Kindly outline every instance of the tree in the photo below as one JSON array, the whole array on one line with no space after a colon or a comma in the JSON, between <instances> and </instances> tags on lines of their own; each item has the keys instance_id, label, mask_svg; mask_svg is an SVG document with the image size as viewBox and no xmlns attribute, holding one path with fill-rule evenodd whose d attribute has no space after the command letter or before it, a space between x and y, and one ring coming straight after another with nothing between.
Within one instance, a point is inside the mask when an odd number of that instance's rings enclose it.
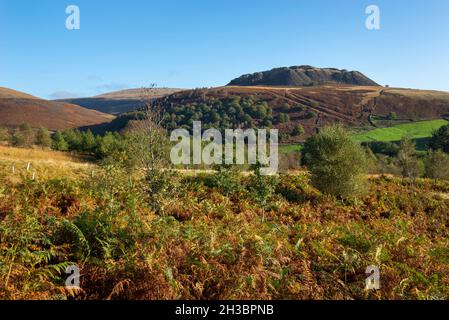
<instances>
[{"instance_id":1,"label":"tree","mask_svg":"<svg viewBox=\"0 0 449 320\"><path fill-rule=\"evenodd\" d=\"M153 87L144 90L142 101L144 106L138 118L129 129L126 135L126 142L122 151L119 155L123 164L130 170L141 169L145 175L146 189L152 209L159 213L164 211L164 207L171 201L176 201L174 195L177 191L178 187L174 186L174 174L166 169L170 167L170 142L167 133L162 127L163 114L159 106L155 104L152 98L152 93Z\"/></svg>"},{"instance_id":2,"label":"tree","mask_svg":"<svg viewBox=\"0 0 449 320\"><path fill-rule=\"evenodd\" d=\"M251 178L250 187L252 194L253 199L262 210L262 224L265 220L265 212L267 208L268 201L273 195L278 184L278 179L273 176L266 176L261 174L261 164L258 162L254 167L254 174Z\"/></svg>"},{"instance_id":3,"label":"tree","mask_svg":"<svg viewBox=\"0 0 449 320\"><path fill-rule=\"evenodd\" d=\"M63 133L64 137L64 138L68 144L69 148L69 150L82 151L83 147L83 135L79 130L75 129L76 130L68 130Z\"/></svg>"},{"instance_id":4,"label":"tree","mask_svg":"<svg viewBox=\"0 0 449 320\"><path fill-rule=\"evenodd\" d=\"M445 180L449 179L449 155L440 150L435 151L429 151L424 161L425 165L425 177L436 180Z\"/></svg>"},{"instance_id":5,"label":"tree","mask_svg":"<svg viewBox=\"0 0 449 320\"><path fill-rule=\"evenodd\" d=\"M284 113L279 113L276 119L276 122L279 123L285 123L290 121L290 118L288 114Z\"/></svg>"},{"instance_id":6,"label":"tree","mask_svg":"<svg viewBox=\"0 0 449 320\"><path fill-rule=\"evenodd\" d=\"M49 132L46 128L41 128L37 131L36 136L36 144L42 147L43 148L50 148L52 145L52 141L51 136Z\"/></svg>"},{"instance_id":7,"label":"tree","mask_svg":"<svg viewBox=\"0 0 449 320\"><path fill-rule=\"evenodd\" d=\"M434 150L438 150L440 149L446 153L449 153L449 125L447 125L441 127L433 133L429 143L429 147Z\"/></svg>"},{"instance_id":8,"label":"tree","mask_svg":"<svg viewBox=\"0 0 449 320\"><path fill-rule=\"evenodd\" d=\"M265 102L260 103L262 104L257 104L256 106L256 110L254 116L259 119L263 119L264 118L269 114L268 110L269 108L267 103Z\"/></svg>"},{"instance_id":9,"label":"tree","mask_svg":"<svg viewBox=\"0 0 449 320\"><path fill-rule=\"evenodd\" d=\"M262 122L263 126L267 128L271 128L273 125L271 120L269 119L271 118L266 117L268 118L264 118Z\"/></svg>"},{"instance_id":10,"label":"tree","mask_svg":"<svg viewBox=\"0 0 449 320\"><path fill-rule=\"evenodd\" d=\"M97 141L96 156L101 159L105 158L116 150L120 148L121 137L110 132L108 132L102 137L98 135L96 138Z\"/></svg>"},{"instance_id":11,"label":"tree","mask_svg":"<svg viewBox=\"0 0 449 320\"><path fill-rule=\"evenodd\" d=\"M97 142L95 137L91 131L92 130L87 130L82 136L82 145L81 147L82 151L83 151L91 153L95 152L95 149L97 145L96 141Z\"/></svg>"},{"instance_id":12,"label":"tree","mask_svg":"<svg viewBox=\"0 0 449 320\"><path fill-rule=\"evenodd\" d=\"M397 157L398 164L401 169L401 173L403 177L406 177L410 179L410 184L413 191L414 188L414 183L415 179L419 176L420 170L420 164L416 157L416 150L415 145L408 136L404 136L401 141L400 148Z\"/></svg>"},{"instance_id":13,"label":"tree","mask_svg":"<svg viewBox=\"0 0 449 320\"><path fill-rule=\"evenodd\" d=\"M19 131L13 134L11 138L11 143L13 146L24 147L30 147L34 144L35 140L35 135L29 124L24 123L19 127Z\"/></svg>"},{"instance_id":14,"label":"tree","mask_svg":"<svg viewBox=\"0 0 449 320\"><path fill-rule=\"evenodd\" d=\"M398 117L397 116L396 112L390 112L388 116L388 120L395 121L393 120L397 120Z\"/></svg>"},{"instance_id":15,"label":"tree","mask_svg":"<svg viewBox=\"0 0 449 320\"><path fill-rule=\"evenodd\" d=\"M315 118L317 117L317 113L313 111L308 111L304 116L305 119L310 119Z\"/></svg>"},{"instance_id":16,"label":"tree","mask_svg":"<svg viewBox=\"0 0 449 320\"><path fill-rule=\"evenodd\" d=\"M54 150L61 151L67 151L68 149L68 145L64 138L64 137L60 132L56 132L52 137L53 142L52 143L52 147Z\"/></svg>"},{"instance_id":17,"label":"tree","mask_svg":"<svg viewBox=\"0 0 449 320\"><path fill-rule=\"evenodd\" d=\"M306 142L303 151L303 161L310 171L312 183L316 188L325 193L345 198L358 195L364 191L366 182L365 177L367 169L365 152L358 143L353 140L350 134L341 126L337 125L332 127L326 127L320 133L309 138Z\"/></svg>"},{"instance_id":18,"label":"tree","mask_svg":"<svg viewBox=\"0 0 449 320\"><path fill-rule=\"evenodd\" d=\"M10 137L7 129L4 128L0 128L0 141L7 141Z\"/></svg>"},{"instance_id":19,"label":"tree","mask_svg":"<svg viewBox=\"0 0 449 320\"><path fill-rule=\"evenodd\" d=\"M305 131L302 125L298 123L298 124L295 125L293 129L291 134L293 135L291 136L300 136L305 133Z\"/></svg>"}]
</instances>

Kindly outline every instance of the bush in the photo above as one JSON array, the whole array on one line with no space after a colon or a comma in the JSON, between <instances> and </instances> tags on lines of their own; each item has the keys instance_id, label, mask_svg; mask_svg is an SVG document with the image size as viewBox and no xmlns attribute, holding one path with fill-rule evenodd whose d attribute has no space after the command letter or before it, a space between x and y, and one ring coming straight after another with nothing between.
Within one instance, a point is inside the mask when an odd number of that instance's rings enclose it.
<instances>
[{"instance_id":1,"label":"bush","mask_svg":"<svg viewBox=\"0 0 449 320\"><path fill-rule=\"evenodd\" d=\"M353 141L349 133L341 126L326 127L318 134L308 139L305 144L303 152L303 160L311 172L311 179L314 186L321 191L325 193L345 198L359 194L364 190L365 184L364 174L366 173L366 159L365 152L357 142Z\"/></svg>"},{"instance_id":2,"label":"bush","mask_svg":"<svg viewBox=\"0 0 449 320\"><path fill-rule=\"evenodd\" d=\"M425 177L433 179L438 180L444 180L449 179L449 155L448 155L440 150L436 151L429 151L424 161L425 165Z\"/></svg>"},{"instance_id":3,"label":"bush","mask_svg":"<svg viewBox=\"0 0 449 320\"><path fill-rule=\"evenodd\" d=\"M219 166L214 174L209 177L205 182L206 186L218 189L223 195L228 196L231 194L236 193L243 191L243 185L241 181L239 171L232 167L226 166Z\"/></svg>"}]
</instances>

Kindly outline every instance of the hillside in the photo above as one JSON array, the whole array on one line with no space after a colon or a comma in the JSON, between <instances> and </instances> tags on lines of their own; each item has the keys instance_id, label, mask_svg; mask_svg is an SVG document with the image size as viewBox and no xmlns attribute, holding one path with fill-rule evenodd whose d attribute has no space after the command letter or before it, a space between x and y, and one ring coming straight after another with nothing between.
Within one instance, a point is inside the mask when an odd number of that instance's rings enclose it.
<instances>
[{"instance_id":1,"label":"hillside","mask_svg":"<svg viewBox=\"0 0 449 320\"><path fill-rule=\"evenodd\" d=\"M200 120L217 128L242 126L247 127L254 126L261 127L272 124L276 128L280 129L280 133L288 136L296 125L300 124L305 130L305 135L284 137L284 142L297 142L314 133L320 128L336 123L341 123L356 128L375 128L379 122L373 119L387 119L391 113L395 113L397 122L402 123L443 118L449 118L449 93L445 92L365 86L326 85L326 86L292 88L270 87L252 87L230 86L207 89L201 89L179 92L157 100L158 104L162 106L168 116L165 124L168 129L179 127L191 127L191 121ZM129 114L125 114L110 123L102 125L99 131L123 129L133 116ZM285 121L279 121L282 113Z\"/></svg>"},{"instance_id":2,"label":"hillside","mask_svg":"<svg viewBox=\"0 0 449 320\"><path fill-rule=\"evenodd\" d=\"M231 81L228 85L235 86L283 86L287 87L308 86L313 86L327 84L341 84L350 85L373 86L378 86L378 84L361 73L357 71L350 71L331 68L318 68L310 66L294 66L288 67L277 68L267 71L244 75Z\"/></svg>"},{"instance_id":3,"label":"hillside","mask_svg":"<svg viewBox=\"0 0 449 320\"><path fill-rule=\"evenodd\" d=\"M24 93L5 88L0 88L0 126L17 126L23 123L27 123L34 127L45 127L51 130L58 130L98 124L111 121L114 117L103 113L88 109L75 105L61 102L49 101L28 95Z\"/></svg>"},{"instance_id":4,"label":"hillside","mask_svg":"<svg viewBox=\"0 0 449 320\"><path fill-rule=\"evenodd\" d=\"M119 114L131 111L142 106L142 99L146 97L143 89L128 89L125 90L108 93L93 97L82 98L78 98L59 100L65 102L75 104L87 108L110 114ZM182 90L184 89L168 88L156 88L148 91L149 97L150 99L154 99L163 97Z\"/></svg>"}]
</instances>

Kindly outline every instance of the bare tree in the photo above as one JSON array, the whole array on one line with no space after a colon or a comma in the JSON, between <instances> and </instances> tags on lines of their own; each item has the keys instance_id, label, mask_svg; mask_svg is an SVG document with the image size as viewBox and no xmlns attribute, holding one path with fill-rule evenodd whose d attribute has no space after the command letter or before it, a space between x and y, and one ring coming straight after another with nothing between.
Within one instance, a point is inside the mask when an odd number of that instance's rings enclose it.
<instances>
[{"instance_id":1,"label":"bare tree","mask_svg":"<svg viewBox=\"0 0 449 320\"><path fill-rule=\"evenodd\" d=\"M127 135L129 144L127 153L132 153L132 157L136 160L134 165L144 170L146 192L151 206L155 212L163 214L165 207L177 201L176 196L179 191L178 179L176 179L176 172L169 170L171 165L170 160L170 143L168 135L162 124L164 114L159 104L155 103L155 84L150 87L142 89L142 99L143 107L139 111L136 120L131 124Z\"/></svg>"},{"instance_id":2,"label":"bare tree","mask_svg":"<svg viewBox=\"0 0 449 320\"><path fill-rule=\"evenodd\" d=\"M159 105L155 103L154 99L155 93L155 86L154 84L147 88L142 88L142 108L138 113L137 118L130 126L128 133L128 137L131 142L131 150L139 165L147 171L156 170L161 170L169 166L169 142L166 130L162 127L163 113Z\"/></svg>"}]
</instances>

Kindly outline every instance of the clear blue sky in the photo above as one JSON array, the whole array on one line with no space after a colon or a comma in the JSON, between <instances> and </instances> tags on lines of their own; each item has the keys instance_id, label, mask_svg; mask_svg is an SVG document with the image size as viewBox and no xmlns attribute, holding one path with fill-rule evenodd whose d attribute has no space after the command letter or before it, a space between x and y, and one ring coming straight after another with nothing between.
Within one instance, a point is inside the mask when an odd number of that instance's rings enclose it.
<instances>
[{"instance_id":1,"label":"clear blue sky","mask_svg":"<svg viewBox=\"0 0 449 320\"><path fill-rule=\"evenodd\" d=\"M176 0L152 1L136 0L0 0L0 85L47 98L70 96L88 96L124 88L140 87L155 83L160 87L179 87L186 88L224 85L239 75L276 67L307 64L322 67L334 67L361 71L379 83L393 86L442 90L449 91L449 0L407 0ZM381 12L381 30L371 32L365 28L365 8L371 4L379 5ZM65 28L65 8L72 3L78 5L81 12L81 30L69 31Z\"/></svg>"}]
</instances>

